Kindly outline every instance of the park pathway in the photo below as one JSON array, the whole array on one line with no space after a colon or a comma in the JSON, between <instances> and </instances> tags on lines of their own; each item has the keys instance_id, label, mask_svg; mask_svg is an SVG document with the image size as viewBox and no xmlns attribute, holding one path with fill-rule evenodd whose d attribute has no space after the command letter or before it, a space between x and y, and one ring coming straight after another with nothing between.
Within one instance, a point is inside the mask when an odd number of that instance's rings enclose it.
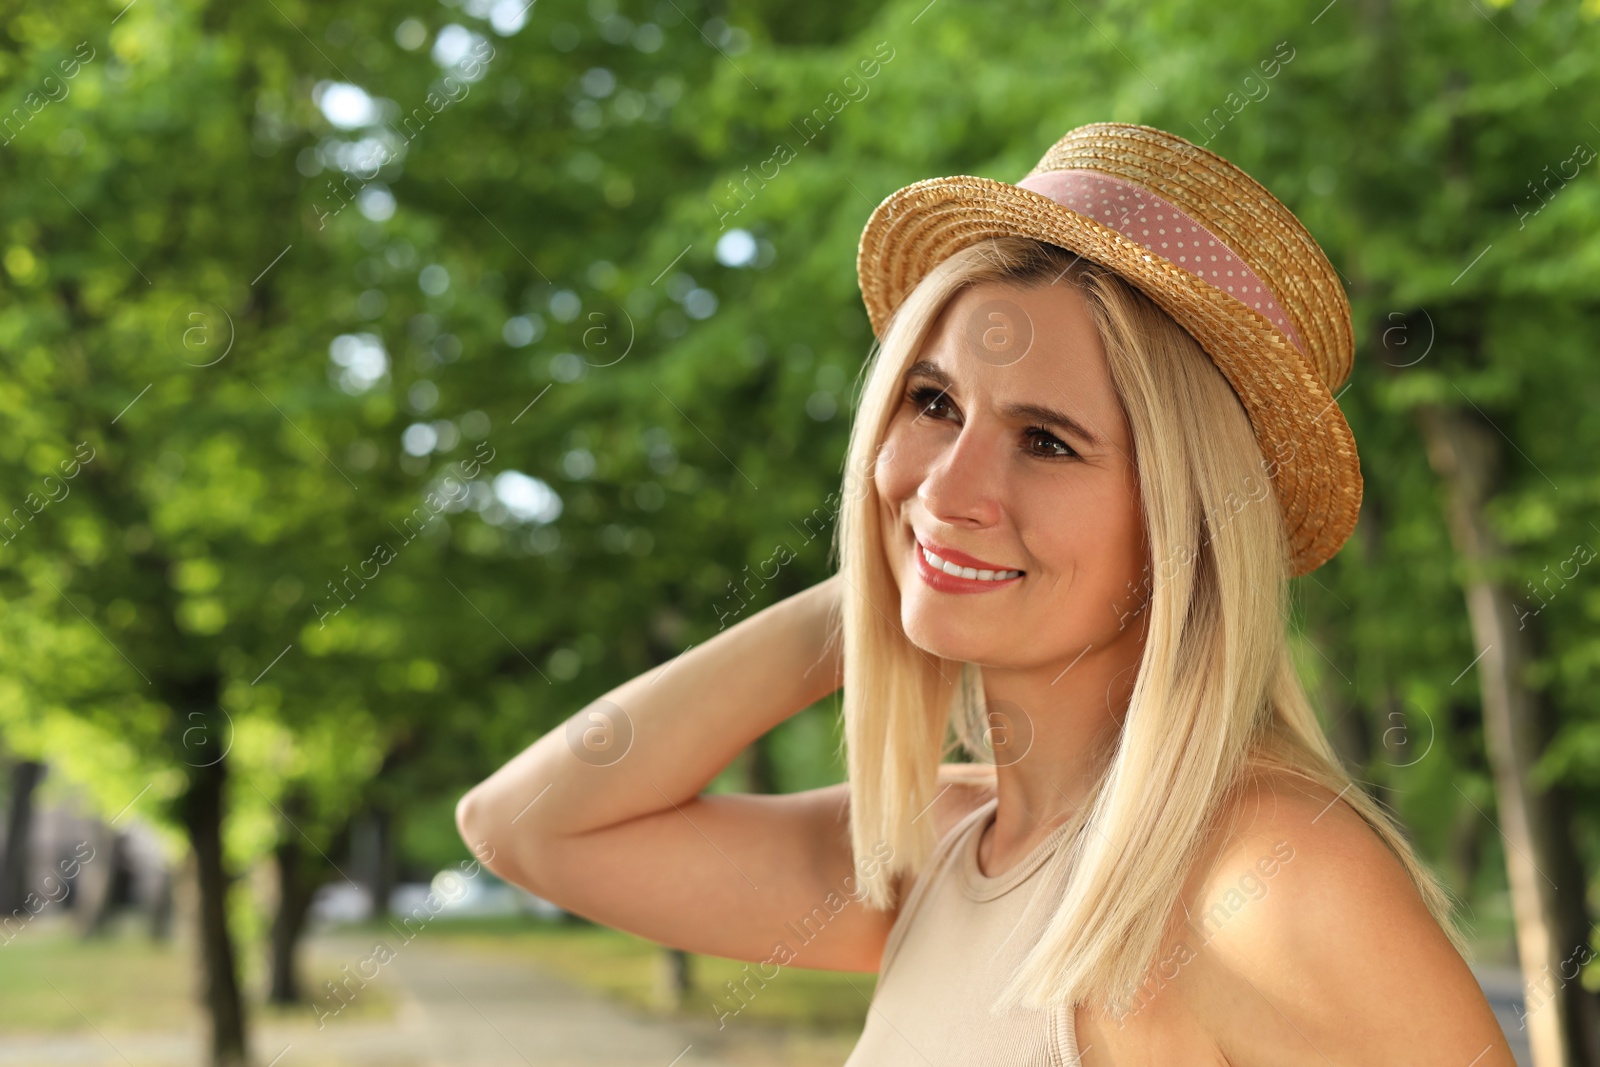
<instances>
[{"instance_id":1,"label":"park pathway","mask_svg":"<svg viewBox=\"0 0 1600 1067\"><path fill-rule=\"evenodd\" d=\"M396 1001L395 1018L382 1022L331 1017L320 1031L311 1025L300 1032L263 1030L258 1049L263 1062L287 1048L279 1067L328 1067L361 1064L479 1067L578 1067L732 1067L732 1061L709 1055L688 1029L643 1015L563 981L531 963L508 956L483 954L421 939L400 949L374 982L388 982ZM357 961L371 947L357 942L330 941L317 946L323 959Z\"/></svg>"},{"instance_id":2,"label":"park pathway","mask_svg":"<svg viewBox=\"0 0 1600 1067\"><path fill-rule=\"evenodd\" d=\"M303 1022L260 1020L253 1026L253 1058L257 1067L651 1067L819 1067L843 1063L853 1042L732 1026L719 1033L708 1009L705 1022L658 1019L567 983L535 964L499 953L481 953L419 938L396 953L375 978L396 1006L392 1019L364 1019L355 1013L327 1018L321 1030L309 1008ZM0 1037L0 1066L197 1067L204 1062L199 1034L86 1030L75 1034ZM370 943L330 937L307 946L326 963L353 965L370 952Z\"/></svg>"}]
</instances>

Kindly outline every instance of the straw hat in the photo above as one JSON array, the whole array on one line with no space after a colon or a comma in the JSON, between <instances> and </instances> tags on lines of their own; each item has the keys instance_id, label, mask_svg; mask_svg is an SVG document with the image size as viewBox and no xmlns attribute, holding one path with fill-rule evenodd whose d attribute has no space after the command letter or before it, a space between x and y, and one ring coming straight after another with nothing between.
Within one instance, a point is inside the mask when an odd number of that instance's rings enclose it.
<instances>
[{"instance_id":1,"label":"straw hat","mask_svg":"<svg viewBox=\"0 0 1600 1067\"><path fill-rule=\"evenodd\" d=\"M1164 309L1197 340L1232 384L1251 421L1283 513L1296 575L1312 571L1333 555L1353 531L1361 501L1362 480L1353 436L1332 394L1350 374L1353 355L1352 312L1338 276L1316 242L1288 209L1238 167L1174 134L1137 124L1099 123L1078 127L1061 138L1017 184L966 175L921 180L890 195L872 212L860 240L857 267L863 298L875 333L881 340L899 303L934 266L960 249L997 236L1020 235L1057 245L1114 270Z\"/></svg>"}]
</instances>

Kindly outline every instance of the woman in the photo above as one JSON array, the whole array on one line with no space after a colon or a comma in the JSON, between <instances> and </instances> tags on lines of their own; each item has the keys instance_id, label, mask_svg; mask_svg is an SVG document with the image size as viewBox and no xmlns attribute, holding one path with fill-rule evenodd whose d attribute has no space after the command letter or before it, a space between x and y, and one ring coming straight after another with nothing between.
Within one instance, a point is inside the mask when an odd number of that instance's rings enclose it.
<instances>
[{"instance_id":1,"label":"woman","mask_svg":"<svg viewBox=\"0 0 1600 1067\"><path fill-rule=\"evenodd\" d=\"M882 202L863 232L857 271L880 346L868 367L850 443L837 532L839 573L611 691L463 797L457 819L468 842L493 848L495 872L575 912L682 949L759 963L738 1005L790 966L880 972L866 1026L849 1064L1426 1064L1508 1067L1511 1053L1460 952L1446 897L1390 818L1343 772L1311 709L1289 656L1286 582L1329 559L1354 527L1362 486L1351 434L1330 392L1350 373L1351 312L1331 265L1291 213L1233 165L1175 136L1142 126L1096 124L1069 131L1017 185L964 176L917 182ZM843 685L848 783L781 797L699 793L753 739ZM978 763L941 763L958 744Z\"/></svg>"}]
</instances>

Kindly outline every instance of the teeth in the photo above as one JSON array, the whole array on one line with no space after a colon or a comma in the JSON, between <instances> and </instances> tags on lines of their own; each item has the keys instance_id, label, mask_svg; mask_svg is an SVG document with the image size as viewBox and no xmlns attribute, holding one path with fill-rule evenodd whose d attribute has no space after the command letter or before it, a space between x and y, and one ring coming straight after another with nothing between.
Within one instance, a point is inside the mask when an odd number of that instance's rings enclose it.
<instances>
[{"instance_id":1,"label":"teeth","mask_svg":"<svg viewBox=\"0 0 1600 1067\"><path fill-rule=\"evenodd\" d=\"M964 568L941 558L919 545L925 558L932 567L952 576L981 581L1003 581L1020 576L1022 572L1018 570L981 570L969 567Z\"/></svg>"}]
</instances>

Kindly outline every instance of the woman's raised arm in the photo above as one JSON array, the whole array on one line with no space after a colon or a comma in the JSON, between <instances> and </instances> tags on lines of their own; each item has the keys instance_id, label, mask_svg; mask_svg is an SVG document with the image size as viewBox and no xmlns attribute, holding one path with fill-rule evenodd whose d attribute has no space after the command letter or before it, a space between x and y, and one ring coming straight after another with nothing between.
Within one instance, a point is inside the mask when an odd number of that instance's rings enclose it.
<instances>
[{"instance_id":1,"label":"woman's raised arm","mask_svg":"<svg viewBox=\"0 0 1600 1067\"><path fill-rule=\"evenodd\" d=\"M456 818L463 837L495 873L571 911L676 947L739 959L768 960L781 942L795 955L776 962L832 969L874 971L893 916L848 899L855 870L848 832L848 788L845 784L788 795L699 794L746 746L779 723L838 689L843 677L837 634L839 577L834 577L757 613L663 665L614 688L537 741L460 799ZM791 930L815 930L803 943Z\"/></svg>"}]
</instances>

